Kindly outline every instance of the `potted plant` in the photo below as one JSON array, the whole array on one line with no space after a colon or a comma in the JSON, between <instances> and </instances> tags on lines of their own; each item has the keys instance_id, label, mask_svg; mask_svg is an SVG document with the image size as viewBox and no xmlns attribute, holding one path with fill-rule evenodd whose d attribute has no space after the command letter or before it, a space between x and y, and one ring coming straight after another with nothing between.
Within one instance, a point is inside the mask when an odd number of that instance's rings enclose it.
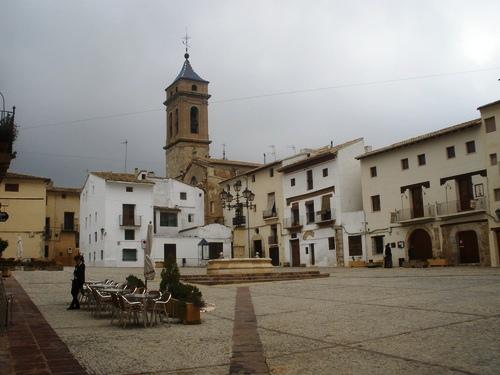
<instances>
[{"instance_id":1,"label":"potted plant","mask_svg":"<svg viewBox=\"0 0 500 375\"><path fill-rule=\"evenodd\" d=\"M2 254L8 246L8 241L4 240L3 241L0 237L0 258L2 258ZM1 270L2 274L2 277L9 277L10 275L10 268L6 265L7 266L2 266Z\"/></svg>"},{"instance_id":2,"label":"potted plant","mask_svg":"<svg viewBox=\"0 0 500 375\"><path fill-rule=\"evenodd\" d=\"M201 324L200 312L200 308L206 305L203 300L201 291L195 286L180 282L180 273L176 262L174 258L169 258L165 263L165 267L161 274L160 290L163 292L168 291L172 296L169 308L171 316L177 318L181 319L184 324Z\"/></svg>"},{"instance_id":3,"label":"potted plant","mask_svg":"<svg viewBox=\"0 0 500 375\"><path fill-rule=\"evenodd\" d=\"M139 288L141 287L145 287L143 280L133 275L129 275L126 279L127 283L128 286L132 287L136 288L135 287Z\"/></svg>"}]
</instances>

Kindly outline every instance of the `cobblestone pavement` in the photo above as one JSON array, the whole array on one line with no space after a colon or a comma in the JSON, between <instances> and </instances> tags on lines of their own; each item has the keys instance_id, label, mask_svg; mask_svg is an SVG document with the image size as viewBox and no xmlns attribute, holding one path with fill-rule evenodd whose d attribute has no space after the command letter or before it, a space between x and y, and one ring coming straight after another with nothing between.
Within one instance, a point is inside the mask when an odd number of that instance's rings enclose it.
<instances>
[{"instance_id":1,"label":"cobblestone pavement","mask_svg":"<svg viewBox=\"0 0 500 375\"><path fill-rule=\"evenodd\" d=\"M65 311L70 299L69 289L72 269L68 268L61 272L35 271L16 271L14 275L51 326L84 368L91 374L122 374L145 373L170 374L228 374L238 338L233 334L238 323L237 291L248 288L244 311L255 323L246 326L256 351L263 350L255 359L264 357L271 374L500 374L500 268L455 267L428 269L320 269L331 274L329 278L311 280L201 287L206 301L216 305L216 310L202 315L202 325L187 326L174 324L144 329L137 327L123 329L111 324L109 318L93 319L87 311ZM141 269L109 269L87 267L87 279L111 278L122 281L130 272L140 276ZM184 273L205 272L197 269L180 269ZM249 312L252 304L255 317Z\"/></svg>"}]
</instances>

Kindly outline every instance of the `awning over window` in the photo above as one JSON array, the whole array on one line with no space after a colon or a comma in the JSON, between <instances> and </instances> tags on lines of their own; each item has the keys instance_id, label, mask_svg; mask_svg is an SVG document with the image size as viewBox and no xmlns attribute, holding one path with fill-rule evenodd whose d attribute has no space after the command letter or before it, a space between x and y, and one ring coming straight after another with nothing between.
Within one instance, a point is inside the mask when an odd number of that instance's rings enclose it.
<instances>
[{"instance_id":1,"label":"awning over window","mask_svg":"<svg viewBox=\"0 0 500 375\"><path fill-rule=\"evenodd\" d=\"M271 193L269 194L268 195L267 210L270 211L275 211L275 194L273 193Z\"/></svg>"},{"instance_id":2,"label":"awning over window","mask_svg":"<svg viewBox=\"0 0 500 375\"><path fill-rule=\"evenodd\" d=\"M328 194L330 195L326 195L322 196L321 203L321 211L324 212L329 211L331 210L330 203L330 199L332 196L332 194Z\"/></svg>"}]
</instances>

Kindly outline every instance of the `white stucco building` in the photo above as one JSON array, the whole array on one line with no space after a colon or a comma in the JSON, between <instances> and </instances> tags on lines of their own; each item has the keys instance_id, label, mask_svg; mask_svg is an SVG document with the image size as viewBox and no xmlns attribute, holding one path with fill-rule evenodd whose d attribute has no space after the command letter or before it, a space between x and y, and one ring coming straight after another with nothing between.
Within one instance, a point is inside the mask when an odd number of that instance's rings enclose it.
<instances>
[{"instance_id":1,"label":"white stucco building","mask_svg":"<svg viewBox=\"0 0 500 375\"><path fill-rule=\"evenodd\" d=\"M278 170L282 175L284 207L283 239L286 257L291 266L307 265L330 266L347 266L349 259L365 259L365 245L363 236L364 216L362 210L361 179L360 162L354 158L364 151L364 143L362 138L342 144L316 150L283 161L282 166Z\"/></svg>"},{"instance_id":2,"label":"white stucco building","mask_svg":"<svg viewBox=\"0 0 500 375\"><path fill-rule=\"evenodd\" d=\"M157 262L162 262L169 256L174 256L180 266L197 266L205 264L207 254L213 258L219 256L222 251L226 257L230 257L231 230L219 224L204 226L204 194L202 190L174 179L160 178L143 170L135 173L90 172L81 192L80 207L80 251L89 265L114 267L141 267L144 261L144 247L149 222L153 227L152 259ZM206 244L205 255L199 245L203 239Z\"/></svg>"},{"instance_id":3,"label":"white stucco building","mask_svg":"<svg viewBox=\"0 0 500 375\"><path fill-rule=\"evenodd\" d=\"M451 264L499 265L499 258L500 206L500 172L497 154L500 149L500 134L495 121L500 117L500 101L480 107L481 118L452 126L359 155L362 171L363 203L367 224L366 240L369 259L381 259L384 246L389 243L392 249L393 263L397 266L399 258L421 260L437 257L445 258Z\"/></svg>"}]
</instances>

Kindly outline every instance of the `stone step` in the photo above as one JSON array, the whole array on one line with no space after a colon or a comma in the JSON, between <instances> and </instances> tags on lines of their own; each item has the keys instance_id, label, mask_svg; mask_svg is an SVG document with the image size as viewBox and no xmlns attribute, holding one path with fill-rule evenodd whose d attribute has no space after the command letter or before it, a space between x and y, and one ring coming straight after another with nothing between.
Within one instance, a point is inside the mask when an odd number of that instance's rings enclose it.
<instances>
[{"instance_id":1,"label":"stone step","mask_svg":"<svg viewBox=\"0 0 500 375\"><path fill-rule=\"evenodd\" d=\"M329 274L325 273L309 273L292 272L284 275L282 273L266 274L246 274L244 278L240 275L230 275L236 277L226 278L221 278L220 275L201 275L197 278L191 277L188 279L181 277L181 279L195 284L208 285L213 285L234 284L241 283L264 282L280 281L299 280L308 279L329 277Z\"/></svg>"},{"instance_id":2,"label":"stone step","mask_svg":"<svg viewBox=\"0 0 500 375\"><path fill-rule=\"evenodd\" d=\"M265 277L269 276L272 277L286 277L288 276L299 277L302 275L318 275L321 273L318 271L305 271L303 272L286 272L264 273L240 273L230 274L208 275L182 275L181 279L187 280L198 279L208 279L216 277L223 279L230 279L246 277L256 277L254 276Z\"/></svg>"}]
</instances>

